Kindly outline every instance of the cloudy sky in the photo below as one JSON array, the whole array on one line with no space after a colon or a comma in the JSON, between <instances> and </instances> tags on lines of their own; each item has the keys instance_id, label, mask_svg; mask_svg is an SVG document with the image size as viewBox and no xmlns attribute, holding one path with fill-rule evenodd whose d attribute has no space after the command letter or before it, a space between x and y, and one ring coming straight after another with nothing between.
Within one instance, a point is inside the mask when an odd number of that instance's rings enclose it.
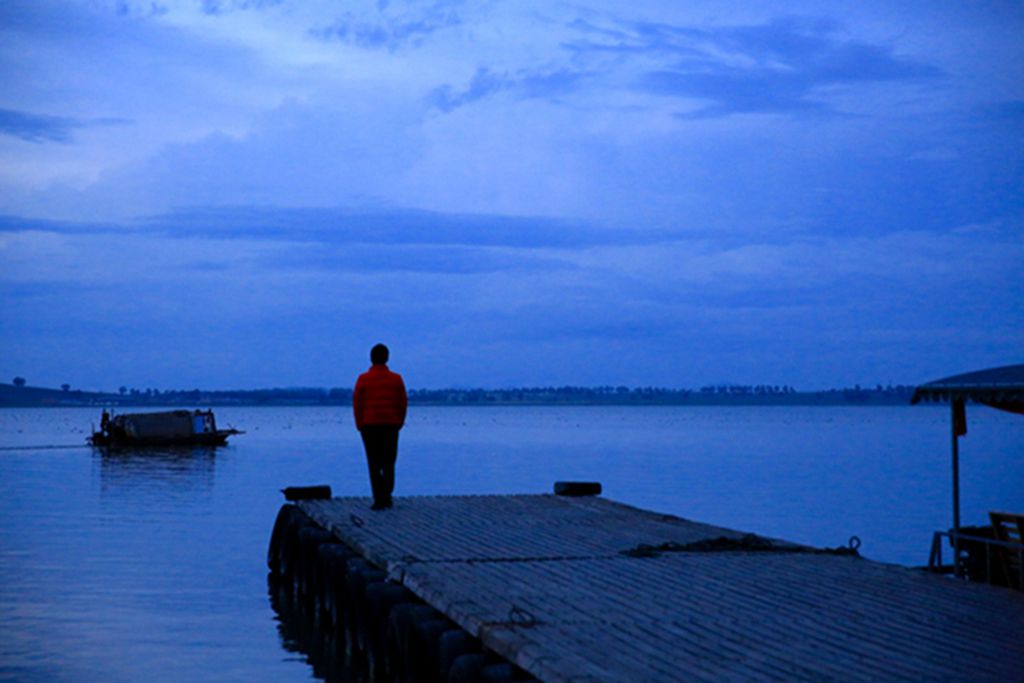
<instances>
[{"instance_id":1,"label":"cloudy sky","mask_svg":"<svg viewBox=\"0 0 1024 683\"><path fill-rule=\"evenodd\" d=\"M7 0L0 9L0 372L46 386L187 388L350 385L373 343L385 340L409 386L611 385L689 387L715 382L791 384L800 388L923 381L947 374L1024 360L1024 6L1017 2L557 2L215 0L174 2Z\"/></svg>"}]
</instances>

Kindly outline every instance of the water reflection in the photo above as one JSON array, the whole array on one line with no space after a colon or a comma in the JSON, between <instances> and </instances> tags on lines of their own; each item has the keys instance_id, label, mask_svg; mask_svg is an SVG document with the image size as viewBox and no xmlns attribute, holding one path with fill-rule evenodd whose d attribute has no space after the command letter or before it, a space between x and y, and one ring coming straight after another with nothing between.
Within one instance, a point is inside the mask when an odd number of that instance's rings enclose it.
<instances>
[{"instance_id":1,"label":"water reflection","mask_svg":"<svg viewBox=\"0 0 1024 683\"><path fill-rule=\"evenodd\" d=\"M176 497L185 493L206 492L212 490L215 480L216 448L200 446L164 447L139 448L93 448L93 458L98 463L101 491L105 493L112 490L143 489L149 493L170 492Z\"/></svg>"},{"instance_id":2,"label":"water reflection","mask_svg":"<svg viewBox=\"0 0 1024 683\"><path fill-rule=\"evenodd\" d=\"M318 619L317 609L297 596L292 583L276 580L272 575L268 577L268 592L270 604L274 612L281 646L285 651L301 655L304 662L312 667L314 677L332 683L362 683L368 679L359 674L346 654L346 645L340 633Z\"/></svg>"}]
</instances>

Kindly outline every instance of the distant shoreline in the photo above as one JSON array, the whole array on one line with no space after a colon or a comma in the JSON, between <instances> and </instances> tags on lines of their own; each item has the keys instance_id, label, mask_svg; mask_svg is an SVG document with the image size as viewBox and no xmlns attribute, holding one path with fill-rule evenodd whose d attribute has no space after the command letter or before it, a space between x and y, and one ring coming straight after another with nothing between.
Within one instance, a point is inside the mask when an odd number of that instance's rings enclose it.
<instances>
[{"instance_id":1,"label":"distant shoreline","mask_svg":"<svg viewBox=\"0 0 1024 683\"><path fill-rule=\"evenodd\" d=\"M790 387L721 385L694 390L686 389L606 387L562 387L503 389L477 389L409 390L409 405L478 407L497 406L886 406L908 405L914 388L907 386L865 388L859 387L818 391L798 391ZM351 406L352 389L297 388L293 389L168 391L123 389L120 393L88 392L80 390L43 388L0 383L0 407L137 407L220 406Z\"/></svg>"}]
</instances>

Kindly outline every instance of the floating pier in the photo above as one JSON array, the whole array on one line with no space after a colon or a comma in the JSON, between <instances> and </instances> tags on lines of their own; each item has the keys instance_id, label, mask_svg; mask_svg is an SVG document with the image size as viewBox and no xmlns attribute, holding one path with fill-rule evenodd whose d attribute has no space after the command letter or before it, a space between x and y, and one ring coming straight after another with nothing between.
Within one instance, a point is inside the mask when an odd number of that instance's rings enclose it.
<instances>
[{"instance_id":1,"label":"floating pier","mask_svg":"<svg viewBox=\"0 0 1024 683\"><path fill-rule=\"evenodd\" d=\"M396 498L394 509L370 512L367 498L331 498L299 501L281 508L272 537L268 559L273 583L305 608L345 665L367 680L436 681L540 681L903 680L963 680L1024 681L1024 594L863 559L847 549L819 550L630 507L597 496L507 495Z\"/></svg>"}]
</instances>

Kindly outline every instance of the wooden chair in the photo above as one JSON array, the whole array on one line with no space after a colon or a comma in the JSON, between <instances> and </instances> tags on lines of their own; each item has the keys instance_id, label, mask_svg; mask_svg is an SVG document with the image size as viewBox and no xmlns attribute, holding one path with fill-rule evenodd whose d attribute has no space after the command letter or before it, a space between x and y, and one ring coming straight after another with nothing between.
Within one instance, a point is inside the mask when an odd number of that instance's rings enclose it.
<instances>
[{"instance_id":1,"label":"wooden chair","mask_svg":"<svg viewBox=\"0 0 1024 683\"><path fill-rule=\"evenodd\" d=\"M993 511L989 513L995 538L1000 541L1012 543L1019 545L1024 544L1024 514L1016 514ZM1024 576L1022 572L1021 553L1015 549L999 546L997 554L1001 559L1007 583L1010 587L1024 590Z\"/></svg>"}]
</instances>

